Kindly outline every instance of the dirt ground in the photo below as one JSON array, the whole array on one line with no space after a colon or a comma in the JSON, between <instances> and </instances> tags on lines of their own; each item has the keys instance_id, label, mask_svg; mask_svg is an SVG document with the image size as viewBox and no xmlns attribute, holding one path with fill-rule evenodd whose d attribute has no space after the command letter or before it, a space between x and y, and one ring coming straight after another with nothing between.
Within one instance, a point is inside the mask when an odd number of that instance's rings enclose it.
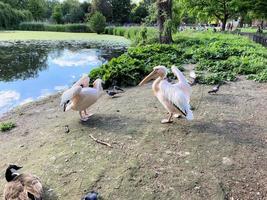
<instances>
[{"instance_id":1,"label":"dirt ground","mask_svg":"<svg viewBox=\"0 0 267 200\"><path fill-rule=\"evenodd\" d=\"M194 120L190 122L183 119L176 119L173 124L163 125L159 123L162 118L166 116L166 111L152 94L151 84L142 87L130 88L118 98L112 99L104 95L90 110L95 114L85 123L80 122L78 113L73 111L64 113L59 106L60 95L52 96L41 101L20 107L3 117L0 121L14 121L18 126L9 132L0 133L0 197L5 183L4 173L8 163L16 163L23 166L22 172L30 172L39 176L46 188L46 200L62 199L75 200L79 199L86 193L93 190L98 191L103 200L150 200L154 199L168 200L227 200L254 200L267 199L267 84L261 84L245 80L240 80L222 86L218 94L212 95L206 93L212 86L194 85L191 103L194 108ZM90 134L97 138L112 144L112 148L97 143L90 138ZM65 133L65 125L69 125L70 133Z\"/></svg>"}]
</instances>

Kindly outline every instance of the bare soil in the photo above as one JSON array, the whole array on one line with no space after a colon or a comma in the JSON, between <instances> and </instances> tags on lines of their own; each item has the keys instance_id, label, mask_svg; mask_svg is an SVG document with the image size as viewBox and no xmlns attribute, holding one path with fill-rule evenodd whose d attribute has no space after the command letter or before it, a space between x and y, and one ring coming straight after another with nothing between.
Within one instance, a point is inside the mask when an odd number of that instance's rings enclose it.
<instances>
[{"instance_id":1,"label":"bare soil","mask_svg":"<svg viewBox=\"0 0 267 200\"><path fill-rule=\"evenodd\" d=\"M195 119L191 122L181 119L175 119L174 123L165 125L160 124L160 120L168 114L152 94L151 85L143 87L130 88L118 98L110 98L104 95L90 110L95 114L85 123L80 122L78 113L73 111L64 113L59 106L60 94L23 106L12 111L5 116L0 121L13 121L18 126L9 132L0 133L0 197L5 183L4 173L8 163L16 163L23 166L22 172L30 172L39 176L46 188L46 199L50 200L61 199L76 200L81 198L85 193L94 190L100 193L103 199L116 200L150 200L154 199L187 200L246 200L250 199L257 200L267 199L267 84L261 84L245 80L240 80L222 86L217 95L211 95L207 93L211 86L197 85L193 87L192 102ZM111 144L113 148L97 143L89 137L90 134L99 139ZM70 131L65 133L66 124Z\"/></svg>"}]
</instances>

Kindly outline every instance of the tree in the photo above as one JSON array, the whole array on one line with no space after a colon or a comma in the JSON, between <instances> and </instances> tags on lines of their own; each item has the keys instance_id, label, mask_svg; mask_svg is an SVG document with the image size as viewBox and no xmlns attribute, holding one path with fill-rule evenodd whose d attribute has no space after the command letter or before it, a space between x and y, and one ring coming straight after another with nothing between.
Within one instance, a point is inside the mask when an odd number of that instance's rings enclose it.
<instances>
[{"instance_id":1,"label":"tree","mask_svg":"<svg viewBox=\"0 0 267 200\"><path fill-rule=\"evenodd\" d=\"M52 17L52 18L55 22L59 24L63 22L63 17L61 5L60 4L56 6L55 6L53 10Z\"/></svg>"},{"instance_id":2,"label":"tree","mask_svg":"<svg viewBox=\"0 0 267 200\"><path fill-rule=\"evenodd\" d=\"M238 4L239 0L184 0L185 4L186 3L188 8L191 8L192 11L195 11L199 13L206 13L208 16L217 18L222 24L222 30L224 31L226 26L227 20L231 18L236 16L238 8Z\"/></svg>"},{"instance_id":3,"label":"tree","mask_svg":"<svg viewBox=\"0 0 267 200\"><path fill-rule=\"evenodd\" d=\"M111 0L112 10L113 15L112 16L112 20L113 22L122 24L128 22L131 9L131 1L129 0Z\"/></svg>"},{"instance_id":4,"label":"tree","mask_svg":"<svg viewBox=\"0 0 267 200\"><path fill-rule=\"evenodd\" d=\"M27 9L32 13L34 20L41 20L43 17L45 12L44 1L45 0L29 0L28 3Z\"/></svg>"},{"instance_id":5,"label":"tree","mask_svg":"<svg viewBox=\"0 0 267 200\"><path fill-rule=\"evenodd\" d=\"M159 37L160 43L164 43L168 44L172 42L172 0L157 0L157 9L158 13L157 20L159 28Z\"/></svg>"},{"instance_id":6,"label":"tree","mask_svg":"<svg viewBox=\"0 0 267 200\"><path fill-rule=\"evenodd\" d=\"M141 23L148 15L148 10L144 3L141 2L141 3L134 7L133 8L130 15L130 21L134 23Z\"/></svg>"},{"instance_id":7,"label":"tree","mask_svg":"<svg viewBox=\"0 0 267 200\"><path fill-rule=\"evenodd\" d=\"M91 17L89 21L90 29L91 27L92 31L96 32L98 34L103 33L105 29L106 24L106 20L105 16L100 13L101 12L98 12L94 13Z\"/></svg>"},{"instance_id":8,"label":"tree","mask_svg":"<svg viewBox=\"0 0 267 200\"><path fill-rule=\"evenodd\" d=\"M110 22L112 19L112 8L110 0L93 0L91 4L91 15L95 13L95 12L99 12L103 14L105 16L106 20Z\"/></svg>"}]
</instances>

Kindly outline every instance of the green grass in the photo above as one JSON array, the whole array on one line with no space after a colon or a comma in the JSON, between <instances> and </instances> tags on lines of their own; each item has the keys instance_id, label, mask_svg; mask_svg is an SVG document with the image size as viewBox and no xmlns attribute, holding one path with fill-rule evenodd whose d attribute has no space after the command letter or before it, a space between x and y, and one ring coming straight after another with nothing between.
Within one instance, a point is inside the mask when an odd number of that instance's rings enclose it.
<instances>
[{"instance_id":1,"label":"green grass","mask_svg":"<svg viewBox=\"0 0 267 200\"><path fill-rule=\"evenodd\" d=\"M0 34L0 41L11 41L18 40L22 41L29 40L50 40L54 41L61 40L82 40L91 42L95 42L115 44L130 45L130 41L127 39L123 37L110 35L100 35L93 33L77 33L57 32L52 32L32 31L1 31Z\"/></svg>"},{"instance_id":2,"label":"green grass","mask_svg":"<svg viewBox=\"0 0 267 200\"><path fill-rule=\"evenodd\" d=\"M16 125L12 122L4 122L0 124L0 128L1 132L5 132L10 130L16 127Z\"/></svg>"},{"instance_id":3,"label":"green grass","mask_svg":"<svg viewBox=\"0 0 267 200\"><path fill-rule=\"evenodd\" d=\"M257 32L257 28L243 28L242 27L241 32L248 33L256 33ZM264 33L267 33L267 30L263 30Z\"/></svg>"}]
</instances>

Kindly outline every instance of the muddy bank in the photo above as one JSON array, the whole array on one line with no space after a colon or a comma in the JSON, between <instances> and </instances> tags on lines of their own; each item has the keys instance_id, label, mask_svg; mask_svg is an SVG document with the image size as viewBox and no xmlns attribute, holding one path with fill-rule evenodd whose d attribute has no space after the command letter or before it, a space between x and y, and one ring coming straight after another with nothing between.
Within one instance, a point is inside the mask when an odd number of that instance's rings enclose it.
<instances>
[{"instance_id":1,"label":"muddy bank","mask_svg":"<svg viewBox=\"0 0 267 200\"><path fill-rule=\"evenodd\" d=\"M64 199L77 200L88 191L95 190L99 192L104 199L130 200L141 199L212 199L267 199L267 190L266 186L267 178L267 123L267 85L243 80L222 86L218 95L207 95L210 86L197 85L193 87L192 104L195 108L194 112L195 120L191 122L178 118L173 124L163 125L159 123L167 113L153 95L149 85L141 88L129 88L121 97L112 99L105 96L90 109L95 114L85 123L80 123L78 113L74 112L63 113L59 105L59 95L52 96L44 100L26 105L11 112L0 121L14 121L18 126L9 132L0 134L0 196L5 183L4 172L8 163L17 163L24 166L23 171L29 171L39 176L46 187L46 199ZM113 149L97 143L90 138L90 134L111 144ZM65 133L65 125L69 125L70 133Z\"/></svg>"}]
</instances>

